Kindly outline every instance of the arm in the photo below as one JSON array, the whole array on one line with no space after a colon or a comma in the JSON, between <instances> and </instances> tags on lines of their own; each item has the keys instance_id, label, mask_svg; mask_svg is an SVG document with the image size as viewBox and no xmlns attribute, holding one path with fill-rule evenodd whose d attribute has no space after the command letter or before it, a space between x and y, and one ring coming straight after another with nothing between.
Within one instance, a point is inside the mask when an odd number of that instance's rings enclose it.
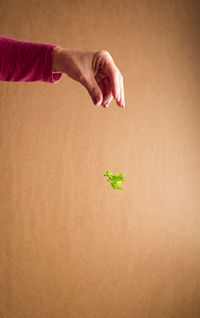
<instances>
[{"instance_id":1,"label":"arm","mask_svg":"<svg viewBox=\"0 0 200 318\"><path fill-rule=\"evenodd\" d=\"M123 82L123 78L120 72L116 66L109 52L103 50L95 52L93 51L79 51L63 48L57 45L39 43L27 42L0 36L0 80L4 81L19 82L27 82L42 81L56 84L60 79L63 72L73 79L81 83L87 90L94 104L98 106L103 105L106 109L114 97L119 107L125 107L124 91Z\"/></svg>"},{"instance_id":2,"label":"arm","mask_svg":"<svg viewBox=\"0 0 200 318\"><path fill-rule=\"evenodd\" d=\"M40 81L52 83L57 83L63 74L59 73L52 73L52 55L54 50L59 46L50 44L37 43L22 41L2 36L0 36L0 81L21 82L31 82Z\"/></svg>"}]
</instances>

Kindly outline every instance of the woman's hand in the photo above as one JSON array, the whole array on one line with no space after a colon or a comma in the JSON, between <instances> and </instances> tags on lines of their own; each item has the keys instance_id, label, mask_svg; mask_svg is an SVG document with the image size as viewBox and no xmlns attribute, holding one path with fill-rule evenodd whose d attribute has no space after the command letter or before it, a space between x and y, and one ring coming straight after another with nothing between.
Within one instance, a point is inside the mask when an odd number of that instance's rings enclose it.
<instances>
[{"instance_id":1,"label":"woman's hand","mask_svg":"<svg viewBox=\"0 0 200 318\"><path fill-rule=\"evenodd\" d=\"M52 68L53 72L61 72L65 73L70 77L75 80L79 82L86 88L92 99L94 104L98 106L103 105L104 107L108 107L113 98L114 98L119 106L125 107L124 91L123 82L123 78L120 72L116 66L109 52L103 50L95 52L89 51L77 51L69 49L63 48L55 48L53 54L53 64Z\"/></svg>"}]
</instances>

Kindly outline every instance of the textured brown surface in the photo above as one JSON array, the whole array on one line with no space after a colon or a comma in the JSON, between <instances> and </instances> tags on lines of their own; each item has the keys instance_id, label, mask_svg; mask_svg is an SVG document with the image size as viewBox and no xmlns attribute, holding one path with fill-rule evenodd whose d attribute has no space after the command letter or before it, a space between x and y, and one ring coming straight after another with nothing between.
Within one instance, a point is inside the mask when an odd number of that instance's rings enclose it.
<instances>
[{"instance_id":1,"label":"textured brown surface","mask_svg":"<svg viewBox=\"0 0 200 318\"><path fill-rule=\"evenodd\" d=\"M200 41L200 8L199 1L158 1L139 1L127 0L99 1L91 0L21 1L1 0L0 19L0 34L24 40L57 44L74 49L91 50L107 49L124 75L126 110L120 109L113 101L107 110L93 106L87 91L78 83L63 75L62 80L55 85L44 83L0 83L0 252L0 318L200 318L200 128ZM102 175L108 168L114 173L124 173L127 180L121 192L114 191Z\"/></svg>"}]
</instances>

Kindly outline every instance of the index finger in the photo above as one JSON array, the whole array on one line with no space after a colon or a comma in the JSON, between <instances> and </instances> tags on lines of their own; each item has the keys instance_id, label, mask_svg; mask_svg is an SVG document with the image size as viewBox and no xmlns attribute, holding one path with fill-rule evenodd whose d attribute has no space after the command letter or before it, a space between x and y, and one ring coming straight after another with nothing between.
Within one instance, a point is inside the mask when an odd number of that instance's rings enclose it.
<instances>
[{"instance_id":1,"label":"index finger","mask_svg":"<svg viewBox=\"0 0 200 318\"><path fill-rule=\"evenodd\" d=\"M117 102L118 105L122 107L125 107L124 88L123 82L123 78L119 70L115 64L111 56L107 64L107 69L109 80L110 78L112 93L114 98Z\"/></svg>"}]
</instances>

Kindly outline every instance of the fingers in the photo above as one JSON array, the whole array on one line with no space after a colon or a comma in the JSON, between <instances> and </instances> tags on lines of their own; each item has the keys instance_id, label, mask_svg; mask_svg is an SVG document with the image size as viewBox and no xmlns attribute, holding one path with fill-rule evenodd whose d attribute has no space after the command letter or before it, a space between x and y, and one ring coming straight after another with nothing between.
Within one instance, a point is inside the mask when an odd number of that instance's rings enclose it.
<instances>
[{"instance_id":1,"label":"fingers","mask_svg":"<svg viewBox=\"0 0 200 318\"><path fill-rule=\"evenodd\" d=\"M102 50L103 51L98 51L95 55L95 61L94 65L95 75L101 75L105 80L106 76L109 81L109 85L107 82L106 85L109 86L109 90L104 94L103 92L103 105L105 105L106 101L113 96L117 103L119 107L125 107L124 86L123 82L123 78L119 70L115 64L112 57L108 51Z\"/></svg>"},{"instance_id":2,"label":"fingers","mask_svg":"<svg viewBox=\"0 0 200 318\"><path fill-rule=\"evenodd\" d=\"M115 99L119 107L125 107L125 103L124 92L123 78L121 74L117 68L112 68L110 72L111 87L113 96Z\"/></svg>"},{"instance_id":3,"label":"fingers","mask_svg":"<svg viewBox=\"0 0 200 318\"><path fill-rule=\"evenodd\" d=\"M66 51L69 57L68 62L66 69L66 73L72 78L80 82L87 90L94 104L97 106L101 105L107 108L114 97L116 101L118 106L125 107L124 88L123 82L123 78L119 70L116 66L109 52L105 51L99 51L95 53L88 52L82 53L78 51Z\"/></svg>"},{"instance_id":4,"label":"fingers","mask_svg":"<svg viewBox=\"0 0 200 318\"><path fill-rule=\"evenodd\" d=\"M125 107L125 103L124 90L123 78L121 74L120 79L120 105L122 105L122 107Z\"/></svg>"},{"instance_id":5,"label":"fingers","mask_svg":"<svg viewBox=\"0 0 200 318\"><path fill-rule=\"evenodd\" d=\"M106 77L100 81L99 80L98 87L99 88L100 88L102 95L101 103L99 100L98 106L102 104L103 107L107 108L111 102L113 98L114 97L119 107L125 107L124 89L123 82L123 78L119 71L115 72L111 72L110 80L109 77Z\"/></svg>"},{"instance_id":6,"label":"fingers","mask_svg":"<svg viewBox=\"0 0 200 318\"><path fill-rule=\"evenodd\" d=\"M106 66L107 66L107 70L110 82L111 82L111 86L112 94L118 105L118 106L123 107L125 107L124 88L123 82L123 78L120 72L114 63L112 59L109 59L109 60Z\"/></svg>"},{"instance_id":7,"label":"fingers","mask_svg":"<svg viewBox=\"0 0 200 318\"><path fill-rule=\"evenodd\" d=\"M103 100L102 105L106 108L108 107L111 102L113 98L112 94L111 85L109 80L110 79L106 77L103 81Z\"/></svg>"},{"instance_id":8,"label":"fingers","mask_svg":"<svg viewBox=\"0 0 200 318\"><path fill-rule=\"evenodd\" d=\"M87 90L94 104L97 106L101 105L101 104L103 100L103 95L101 87L100 87L93 76L91 76L90 79L82 78L81 83Z\"/></svg>"}]
</instances>

